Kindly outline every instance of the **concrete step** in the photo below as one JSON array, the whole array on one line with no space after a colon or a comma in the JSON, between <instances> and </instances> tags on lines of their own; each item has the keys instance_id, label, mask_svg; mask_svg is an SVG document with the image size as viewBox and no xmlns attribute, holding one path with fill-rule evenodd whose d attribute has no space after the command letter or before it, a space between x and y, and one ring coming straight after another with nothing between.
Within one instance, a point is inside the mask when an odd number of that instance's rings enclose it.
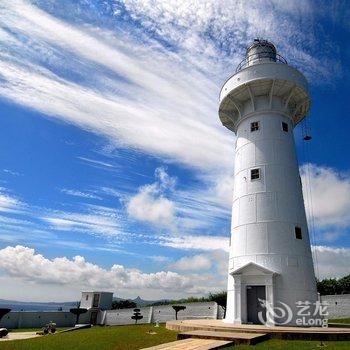
<instances>
[{"instance_id":1,"label":"concrete step","mask_svg":"<svg viewBox=\"0 0 350 350\"><path fill-rule=\"evenodd\" d=\"M270 339L268 335L264 333L254 333L232 332L228 332L197 330L193 330L195 331L191 331L183 332L178 334L178 339L186 339L190 338L205 339L213 339L218 340L231 341L235 344L239 344L254 345L265 340Z\"/></svg>"},{"instance_id":2,"label":"concrete step","mask_svg":"<svg viewBox=\"0 0 350 350\"><path fill-rule=\"evenodd\" d=\"M180 340L169 343L163 344L157 346L141 349L142 350L203 350L222 349L230 345L234 345L233 341L210 339L198 339L190 338L188 339Z\"/></svg>"}]
</instances>

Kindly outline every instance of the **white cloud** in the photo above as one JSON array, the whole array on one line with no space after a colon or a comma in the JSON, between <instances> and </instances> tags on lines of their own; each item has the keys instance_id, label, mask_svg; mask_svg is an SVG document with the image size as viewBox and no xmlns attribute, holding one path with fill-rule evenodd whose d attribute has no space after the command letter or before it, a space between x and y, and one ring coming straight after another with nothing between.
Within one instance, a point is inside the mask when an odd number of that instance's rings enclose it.
<instances>
[{"instance_id":1,"label":"white cloud","mask_svg":"<svg viewBox=\"0 0 350 350\"><path fill-rule=\"evenodd\" d=\"M342 277L350 274L350 267L349 263L350 259L350 248L340 248L324 246L316 246L313 250L314 259L316 274L319 270L319 278L327 278Z\"/></svg>"},{"instance_id":2,"label":"white cloud","mask_svg":"<svg viewBox=\"0 0 350 350\"><path fill-rule=\"evenodd\" d=\"M120 296L130 297L138 295L151 298L170 297L182 297L187 294L194 295L201 295L220 288L223 284L210 274L198 275L194 274L185 276L169 271L163 271L146 273L134 268L129 268L115 264L108 269L89 262L83 256L76 256L71 259L64 257L49 259L38 253L33 249L19 245L9 246L0 250L0 269L3 273L0 280L5 280L8 276L11 285L15 280L15 286L30 284L30 293L35 301L40 299L47 300L59 299L61 295L79 295L79 289L100 289L113 291ZM41 292L43 290L53 290L52 299ZM50 288L51 284L55 288Z\"/></svg>"},{"instance_id":3,"label":"white cloud","mask_svg":"<svg viewBox=\"0 0 350 350\"><path fill-rule=\"evenodd\" d=\"M20 278L34 282L64 285L75 285L92 288L118 290L132 288L142 289L146 288L167 290L177 288L189 289L192 288L192 283L188 277L181 276L176 273L162 271L154 273L143 273L136 269L128 269L121 265L114 265L108 270L94 264L87 262L83 256L77 256L70 260L66 257L56 258L50 260L39 254L36 254L34 250L23 246L10 247L10 246L0 250L0 268L10 276Z\"/></svg>"},{"instance_id":4,"label":"white cloud","mask_svg":"<svg viewBox=\"0 0 350 350\"><path fill-rule=\"evenodd\" d=\"M323 232L321 236L322 240L329 242L332 242L337 241L337 240L347 234L343 231L325 231L327 232Z\"/></svg>"},{"instance_id":5,"label":"white cloud","mask_svg":"<svg viewBox=\"0 0 350 350\"><path fill-rule=\"evenodd\" d=\"M276 43L288 60L292 57L293 63L300 66L311 77L316 77L317 73L329 77L331 68L324 62L316 57L312 57L301 45L314 45L318 37L315 33L313 25L314 21L314 14L317 10L310 1L292 2L289 6L279 1L265 1L253 0L248 2L244 0L232 1L231 0L194 2L183 0L155 1L131 0L124 0L115 2L126 7L129 12L140 22L142 26L155 33L184 51L189 51L193 57L195 64L201 64L206 68L210 67L210 61L216 59L221 60L228 65L227 57L225 51L229 52L232 60L237 62L242 55L238 50L243 53L244 49L251 40L256 37L265 37ZM323 58L327 57L327 52L323 52Z\"/></svg>"},{"instance_id":6,"label":"white cloud","mask_svg":"<svg viewBox=\"0 0 350 350\"><path fill-rule=\"evenodd\" d=\"M6 30L2 30L0 36L4 49L0 64L0 71L6 84L0 86L2 96L11 100L107 137L118 146L140 149L148 153L188 165L217 172L231 168L233 156L232 135L220 125L217 114L217 95L221 84L227 75L234 71L234 63L243 55L246 44L257 35L271 37L306 70L319 79L320 72L336 66L323 57L321 61L301 49L300 42L313 43L311 5L276 6L272 3L251 2L209 1L204 2L170 1L127 1L122 3L133 18L138 20L144 28L155 32L161 40L157 42L152 35L148 37L138 31L128 33L119 29L116 34L86 25L82 29L54 17L25 1L16 0L3 2L1 20ZM79 73L84 81L80 84L67 80L68 74L60 77L60 71ZM170 46L162 46L163 40L172 42ZM307 19L300 18L299 11L303 11ZM121 13L117 1L115 13ZM50 69L43 65L43 55ZM32 42L28 47L27 35ZM310 27L310 31L305 30L305 26Z\"/></svg>"},{"instance_id":7,"label":"white cloud","mask_svg":"<svg viewBox=\"0 0 350 350\"><path fill-rule=\"evenodd\" d=\"M192 235L188 235L186 236L162 236L159 244L177 249L190 250L201 250L205 251L220 250L229 251L229 238L222 236L208 236L200 235L196 236Z\"/></svg>"},{"instance_id":8,"label":"white cloud","mask_svg":"<svg viewBox=\"0 0 350 350\"><path fill-rule=\"evenodd\" d=\"M69 195L83 198L92 199L97 199L101 200L102 198L94 194L86 192L78 191L80 190L66 189L61 189L61 192Z\"/></svg>"},{"instance_id":9,"label":"white cloud","mask_svg":"<svg viewBox=\"0 0 350 350\"><path fill-rule=\"evenodd\" d=\"M24 203L20 201L20 200L9 194L8 193L5 189L1 187L0 190L0 212L16 212L23 209Z\"/></svg>"},{"instance_id":10,"label":"white cloud","mask_svg":"<svg viewBox=\"0 0 350 350\"><path fill-rule=\"evenodd\" d=\"M212 265L212 263L209 257L205 255L201 254L200 255L196 255L188 257L183 257L177 261L171 264L170 267L176 270L188 271L189 270L208 270Z\"/></svg>"},{"instance_id":11,"label":"white cloud","mask_svg":"<svg viewBox=\"0 0 350 350\"><path fill-rule=\"evenodd\" d=\"M147 152L193 166L209 169L224 167L231 162L232 147L231 142L232 136L221 127L217 115L217 97L218 86L204 73L191 66L182 57L163 50L155 43L149 43L148 48L125 34L117 37L97 30L84 31L63 22L27 3L18 0L4 4L2 19L4 24L20 35L15 37L3 36L3 45L12 49L1 57L0 71L7 84L2 84L0 92L4 97L32 108L108 137L116 144L143 150ZM83 61L94 74L94 90L74 83L54 74L39 63L41 58L38 53L20 40L25 35L30 35L33 48L39 46L41 50L56 53L51 48L58 46L65 52L66 57L79 59L79 67L74 66L75 60L65 61L65 70L74 71L79 70ZM110 74L105 73L106 68L121 78L110 79ZM58 58L54 64L60 64ZM105 68L99 70L96 65Z\"/></svg>"},{"instance_id":12,"label":"white cloud","mask_svg":"<svg viewBox=\"0 0 350 350\"><path fill-rule=\"evenodd\" d=\"M96 167L109 168L115 168L115 166L109 163L94 159L83 157L80 156L76 158L80 160L81 160L87 163L92 166Z\"/></svg>"},{"instance_id":13,"label":"white cloud","mask_svg":"<svg viewBox=\"0 0 350 350\"><path fill-rule=\"evenodd\" d=\"M155 173L156 177L156 181L154 184L141 187L136 195L130 198L129 202L127 204L127 211L129 216L140 221L148 222L149 223L160 226L168 227L173 224L175 217L175 207L173 202L164 197L164 191L172 189L175 183L175 180L169 176L163 168L158 168Z\"/></svg>"},{"instance_id":14,"label":"white cloud","mask_svg":"<svg viewBox=\"0 0 350 350\"><path fill-rule=\"evenodd\" d=\"M311 164L306 164L301 167L301 174L303 185L304 198L309 219L312 213L315 219L315 225L320 228L339 227L337 228L345 227L350 225L350 178L349 174L343 174L332 168L324 167Z\"/></svg>"},{"instance_id":15,"label":"white cloud","mask_svg":"<svg viewBox=\"0 0 350 350\"><path fill-rule=\"evenodd\" d=\"M47 215L40 218L51 225L51 227L58 230L74 232L74 231L105 236L118 236L128 233L123 228L124 219L118 213L116 209L107 207L91 205L86 205L87 212L56 212L52 211L47 213ZM119 239L123 239L120 236Z\"/></svg>"},{"instance_id":16,"label":"white cloud","mask_svg":"<svg viewBox=\"0 0 350 350\"><path fill-rule=\"evenodd\" d=\"M19 172L13 171L9 169L3 169L3 172L7 173L14 176L20 176L21 174Z\"/></svg>"}]
</instances>

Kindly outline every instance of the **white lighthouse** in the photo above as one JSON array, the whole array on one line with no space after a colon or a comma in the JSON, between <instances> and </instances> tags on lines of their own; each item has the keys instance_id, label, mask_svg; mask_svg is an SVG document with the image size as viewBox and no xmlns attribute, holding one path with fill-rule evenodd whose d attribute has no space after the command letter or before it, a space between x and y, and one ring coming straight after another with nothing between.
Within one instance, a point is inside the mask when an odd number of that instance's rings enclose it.
<instances>
[{"instance_id":1,"label":"white lighthouse","mask_svg":"<svg viewBox=\"0 0 350 350\"><path fill-rule=\"evenodd\" d=\"M256 39L247 50L246 57L231 77L223 85L220 95L219 117L223 125L236 134L234 173L234 188L228 280L228 292L226 322L233 323L261 323L261 316L266 317L266 312L259 300L265 300L268 305L276 310L275 317L269 318L268 322L274 324L298 325L297 314L301 302L312 307L317 298L314 270L298 165L293 134L293 129L307 114L310 104L310 100L306 78L296 69L287 64L286 60L277 54L275 46L266 40Z\"/></svg>"}]
</instances>

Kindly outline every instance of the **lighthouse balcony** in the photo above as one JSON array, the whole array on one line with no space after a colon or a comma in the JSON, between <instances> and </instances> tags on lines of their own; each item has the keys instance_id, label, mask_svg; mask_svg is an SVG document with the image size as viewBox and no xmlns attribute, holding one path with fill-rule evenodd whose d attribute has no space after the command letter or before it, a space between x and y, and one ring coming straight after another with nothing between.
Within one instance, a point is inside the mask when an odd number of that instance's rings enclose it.
<instances>
[{"instance_id":1,"label":"lighthouse balcony","mask_svg":"<svg viewBox=\"0 0 350 350\"><path fill-rule=\"evenodd\" d=\"M293 125L298 124L305 116L309 110L310 104L307 82L304 76L296 69L286 64L279 64L275 62L267 62L248 66L231 76L224 84L220 93L220 99L219 116L223 125L235 133L238 125L241 121L255 113L263 111L276 112L284 114L292 120ZM262 109L258 102L265 98L265 103ZM273 102L280 99L280 106L276 108ZM250 108L245 107L249 104Z\"/></svg>"}]
</instances>

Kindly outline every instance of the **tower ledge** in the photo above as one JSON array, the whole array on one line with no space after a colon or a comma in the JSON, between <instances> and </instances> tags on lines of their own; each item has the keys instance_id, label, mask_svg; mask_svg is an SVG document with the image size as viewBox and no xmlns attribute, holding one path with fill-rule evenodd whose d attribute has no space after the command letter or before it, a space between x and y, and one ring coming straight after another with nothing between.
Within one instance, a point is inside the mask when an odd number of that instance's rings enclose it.
<instances>
[{"instance_id":1,"label":"tower ledge","mask_svg":"<svg viewBox=\"0 0 350 350\"><path fill-rule=\"evenodd\" d=\"M252 111L256 111L256 99L261 96L266 96L269 100L269 110L274 109L273 103L273 99L277 97L282 100L283 106L282 111L290 117L295 127L306 115L310 107L310 100L306 78L296 69L286 64L275 62L266 62L252 65L251 65L237 72L228 79L223 86L220 93L220 99L219 116L223 125L235 133L237 126L244 116L243 105L250 100ZM281 112L280 106L277 111Z\"/></svg>"}]
</instances>

